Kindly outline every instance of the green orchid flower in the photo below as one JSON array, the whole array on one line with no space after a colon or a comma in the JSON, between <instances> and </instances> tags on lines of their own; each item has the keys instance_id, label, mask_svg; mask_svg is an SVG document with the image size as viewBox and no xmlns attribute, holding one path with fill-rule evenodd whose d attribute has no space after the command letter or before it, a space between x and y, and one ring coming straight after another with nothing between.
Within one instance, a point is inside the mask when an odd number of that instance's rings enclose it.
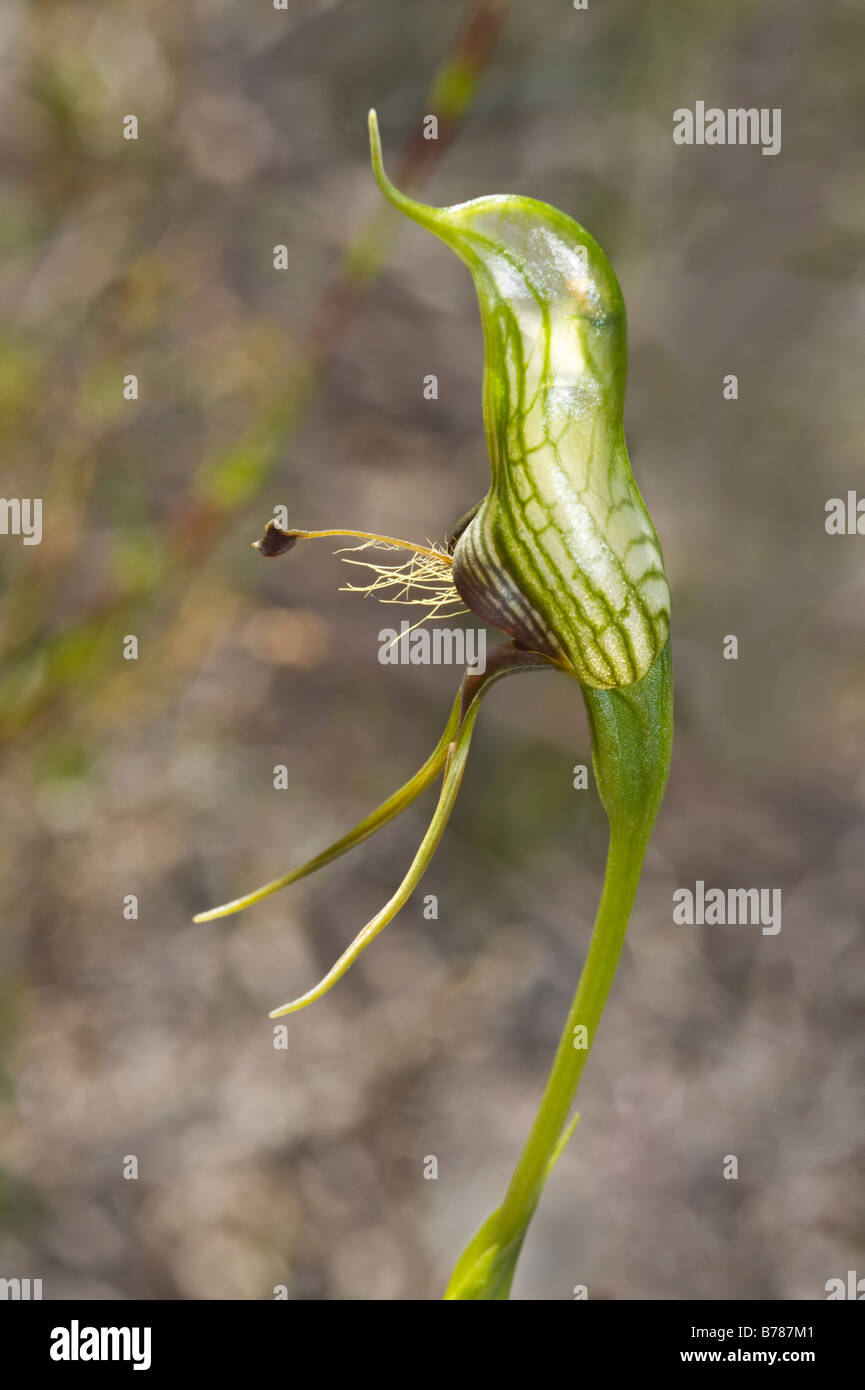
<instances>
[{"instance_id":1,"label":"green orchid flower","mask_svg":"<svg viewBox=\"0 0 865 1390\"><path fill-rule=\"evenodd\" d=\"M482 699L499 678L525 671L558 670L579 683L587 710L596 782L610 825L610 839L603 891L588 954L537 1117L503 1202L481 1226L455 1268L446 1299L506 1299L526 1230L548 1175L577 1123L569 1114L617 966L647 846L667 782L672 740L672 679L669 636L670 598L659 541L630 469L623 424L627 356L625 307L617 278L603 250L579 224L549 205L524 197L497 194L443 209L425 206L398 192L385 175L375 112L369 114L372 168L381 191L397 209L444 240L468 266L477 292L484 334L483 416L492 472L490 489L441 546L423 545L357 530L283 531L270 522L257 548L268 559L283 554L300 541L331 536L354 537L361 546L410 552L404 565L353 558L373 572L372 582L354 588L423 605L426 619L467 609L504 635L481 673L467 669L442 736L427 761L410 780L355 828L308 863L248 895L194 918L204 922L247 908L336 859L384 826L441 776L439 801L416 856L396 892L315 987L273 1011L273 1018L302 1009L327 993L406 903L434 854L455 803Z\"/></svg>"}]
</instances>

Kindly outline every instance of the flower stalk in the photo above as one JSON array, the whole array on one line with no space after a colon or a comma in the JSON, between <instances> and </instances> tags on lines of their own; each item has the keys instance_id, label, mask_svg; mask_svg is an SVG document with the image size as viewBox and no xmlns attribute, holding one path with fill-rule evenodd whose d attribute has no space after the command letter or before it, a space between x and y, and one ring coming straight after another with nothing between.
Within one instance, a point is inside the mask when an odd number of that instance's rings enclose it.
<instances>
[{"instance_id":1,"label":"flower stalk","mask_svg":"<svg viewBox=\"0 0 865 1390\"><path fill-rule=\"evenodd\" d=\"M489 1216L460 1257L444 1295L447 1300L500 1300L508 1297L525 1235L547 1178L578 1121L567 1123L617 969L647 847L666 784L672 744L672 677L669 644L644 680L620 692L584 692L592 735L594 772L610 823L610 839L602 895L585 963L536 1117L501 1206Z\"/></svg>"}]
</instances>

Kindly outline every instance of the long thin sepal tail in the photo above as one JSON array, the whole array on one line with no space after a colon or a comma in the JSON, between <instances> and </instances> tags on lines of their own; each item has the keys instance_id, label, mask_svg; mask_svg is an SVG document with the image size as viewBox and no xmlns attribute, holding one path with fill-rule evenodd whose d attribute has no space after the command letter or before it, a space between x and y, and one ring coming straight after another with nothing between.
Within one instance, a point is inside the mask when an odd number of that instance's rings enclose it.
<instances>
[{"instance_id":1,"label":"long thin sepal tail","mask_svg":"<svg viewBox=\"0 0 865 1390\"><path fill-rule=\"evenodd\" d=\"M475 698L464 720L458 736L448 749L442 787L438 803L430 824L406 876L385 906L367 923L331 969L315 987L303 995L271 1012L270 1017L275 1018L298 1011L321 998L337 983L357 959L404 906L431 861L451 814L460 786L469 750L473 730L481 700Z\"/></svg>"},{"instance_id":2,"label":"long thin sepal tail","mask_svg":"<svg viewBox=\"0 0 865 1390\"><path fill-rule=\"evenodd\" d=\"M368 838L404 811L440 774L446 762L448 749L459 725L459 696L454 704L447 725L434 751L415 775L359 824L333 844L298 868L237 899L196 915L192 921L202 923L225 917L241 911L284 889L332 862Z\"/></svg>"}]
</instances>

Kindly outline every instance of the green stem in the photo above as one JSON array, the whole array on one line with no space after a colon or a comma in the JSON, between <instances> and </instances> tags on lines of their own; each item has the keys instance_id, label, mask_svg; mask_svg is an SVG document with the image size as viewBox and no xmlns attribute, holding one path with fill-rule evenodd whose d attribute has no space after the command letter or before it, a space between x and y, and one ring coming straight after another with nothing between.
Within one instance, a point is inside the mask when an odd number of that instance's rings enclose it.
<instances>
[{"instance_id":1,"label":"green stem","mask_svg":"<svg viewBox=\"0 0 865 1390\"><path fill-rule=\"evenodd\" d=\"M484 1223L459 1260L444 1295L446 1300L507 1300L522 1244L546 1181L579 1118L567 1123L616 972L641 874L648 836L612 833L602 894L587 956L536 1117L501 1206ZM577 1028L585 1027L585 1046L575 1046Z\"/></svg>"},{"instance_id":2,"label":"green stem","mask_svg":"<svg viewBox=\"0 0 865 1390\"><path fill-rule=\"evenodd\" d=\"M641 872L646 846L629 839L612 836L610 844L602 895L586 961L529 1138L518 1162L500 1210L500 1230L504 1244L524 1230L538 1200L572 1107L617 969ZM576 1029L585 1028L586 1046L577 1046Z\"/></svg>"},{"instance_id":3,"label":"green stem","mask_svg":"<svg viewBox=\"0 0 865 1390\"><path fill-rule=\"evenodd\" d=\"M585 963L535 1121L501 1205L488 1217L460 1256L444 1296L449 1300L507 1300L525 1235L546 1181L577 1123L568 1119L618 966L646 851L667 781L672 743L672 671L669 642L645 678L629 687L604 691L583 688L589 721L596 782L610 825L610 840L601 899ZM575 1033L585 1027L585 1043Z\"/></svg>"}]
</instances>

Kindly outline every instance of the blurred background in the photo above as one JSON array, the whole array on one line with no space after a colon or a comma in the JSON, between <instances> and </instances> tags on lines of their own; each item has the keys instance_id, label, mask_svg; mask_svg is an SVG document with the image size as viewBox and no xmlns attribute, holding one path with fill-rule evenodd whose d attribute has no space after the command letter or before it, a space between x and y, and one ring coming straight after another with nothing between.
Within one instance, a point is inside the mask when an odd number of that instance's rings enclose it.
<instances>
[{"instance_id":1,"label":"blurred background","mask_svg":"<svg viewBox=\"0 0 865 1390\"><path fill-rule=\"evenodd\" d=\"M524 1247L514 1297L646 1299L813 1299L863 1261L862 920L865 895L865 538L825 534L825 501L864 485L861 356L865 263L864 4L766 0L509 4L495 0L291 0L287 3L7 0L0 13L2 494L44 499L42 544L0 536L2 969L0 980L0 1276L42 1277L45 1298L250 1299L402 1299L439 1297L460 1248L501 1194L529 1127L585 954L603 872L607 828L595 792L573 789L573 767L590 759L579 691L556 674L501 683L485 702L460 800L431 870L403 913L325 1001L287 1021L288 1049L276 1051L268 1010L310 987L401 880L431 812L431 797L329 869L238 917L194 927L191 916L299 864L357 821L417 768L437 741L460 676L454 668L379 664L378 630L415 614L338 591L352 576L324 541L267 563L249 548L278 504L298 528L349 526L438 541L489 486L480 410L481 334L472 286L460 262L425 232L384 212L368 168L366 109L377 106L389 170L426 200L443 205L494 191L533 194L577 217L605 247L620 277L630 318L628 434L634 471L662 538L673 591L677 729L673 769L613 996L580 1095L581 1124L547 1189ZM783 151L673 145L673 110L695 104L783 108ZM672 892L700 878L709 886L782 888L783 928L674 926ZM439 141L421 139L424 115L439 115ZM274 765L289 767L289 790L273 789ZM138 116L138 141L121 138L125 115ZM722 1179L725 1155L738 1156L739 1180ZM739 400L722 399L728 373L739 376ZM738 661L722 659L725 636L738 636ZM128 373L139 377L139 399L122 399Z\"/></svg>"}]
</instances>

